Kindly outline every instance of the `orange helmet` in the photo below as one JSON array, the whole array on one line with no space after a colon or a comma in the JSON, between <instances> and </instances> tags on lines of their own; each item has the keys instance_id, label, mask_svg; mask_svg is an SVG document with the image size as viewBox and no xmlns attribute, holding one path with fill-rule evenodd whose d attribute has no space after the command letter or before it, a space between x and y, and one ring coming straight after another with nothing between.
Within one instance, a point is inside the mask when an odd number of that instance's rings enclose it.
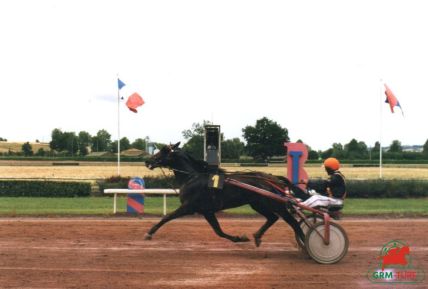
<instances>
[{"instance_id":1,"label":"orange helmet","mask_svg":"<svg viewBox=\"0 0 428 289\"><path fill-rule=\"evenodd\" d=\"M330 157L331 158L327 158L324 162L324 167L333 170L338 170L340 168L340 164L338 160L336 158Z\"/></svg>"}]
</instances>

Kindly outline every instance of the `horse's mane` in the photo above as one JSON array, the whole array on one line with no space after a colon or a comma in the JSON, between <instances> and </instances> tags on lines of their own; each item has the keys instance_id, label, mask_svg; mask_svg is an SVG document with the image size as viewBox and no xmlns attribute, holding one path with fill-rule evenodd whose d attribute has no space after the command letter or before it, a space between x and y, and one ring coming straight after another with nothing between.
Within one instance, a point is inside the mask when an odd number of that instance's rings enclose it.
<instances>
[{"instance_id":1,"label":"horse's mane","mask_svg":"<svg viewBox=\"0 0 428 289\"><path fill-rule=\"evenodd\" d=\"M196 159L190 154L189 153L182 150L179 151L184 154L192 163L193 166L195 170L201 173L208 173L214 170L213 169L213 168L209 166L209 165L206 161L202 160ZM219 173L225 173L227 172L223 169L219 168L215 170Z\"/></svg>"}]
</instances>

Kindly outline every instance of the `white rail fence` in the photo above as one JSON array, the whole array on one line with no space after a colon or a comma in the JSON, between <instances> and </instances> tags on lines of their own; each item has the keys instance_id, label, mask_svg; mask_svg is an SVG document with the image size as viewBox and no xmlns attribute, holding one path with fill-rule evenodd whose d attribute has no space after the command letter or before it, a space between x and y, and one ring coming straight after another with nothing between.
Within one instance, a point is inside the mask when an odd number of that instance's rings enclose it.
<instances>
[{"instance_id":1,"label":"white rail fence","mask_svg":"<svg viewBox=\"0 0 428 289\"><path fill-rule=\"evenodd\" d=\"M163 195L163 215L166 215L167 209L167 200L166 196L169 195L174 195L178 196L179 190L167 189L105 189L103 194L114 194L113 203L113 213L116 214L117 212L117 197L119 194L124 195L133 194L154 195Z\"/></svg>"}]
</instances>

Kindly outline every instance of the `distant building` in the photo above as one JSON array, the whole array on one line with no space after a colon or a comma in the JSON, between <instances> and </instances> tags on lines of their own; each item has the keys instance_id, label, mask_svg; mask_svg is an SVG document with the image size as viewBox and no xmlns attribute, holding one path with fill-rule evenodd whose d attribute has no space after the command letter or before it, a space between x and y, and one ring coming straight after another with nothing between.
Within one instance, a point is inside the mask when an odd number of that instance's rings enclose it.
<instances>
[{"instance_id":1,"label":"distant building","mask_svg":"<svg viewBox=\"0 0 428 289\"><path fill-rule=\"evenodd\" d=\"M104 152L92 152L85 156L88 157L113 157L116 155L112 153L107 151L102 151Z\"/></svg>"},{"instance_id":2,"label":"distant building","mask_svg":"<svg viewBox=\"0 0 428 289\"><path fill-rule=\"evenodd\" d=\"M146 155L149 155L145 151L134 148L130 148L132 149L125 150L121 152L121 156L130 157L138 157Z\"/></svg>"},{"instance_id":3,"label":"distant building","mask_svg":"<svg viewBox=\"0 0 428 289\"><path fill-rule=\"evenodd\" d=\"M402 146L403 152L422 152L423 150L423 146L421 145L404 145L406 146Z\"/></svg>"}]
</instances>

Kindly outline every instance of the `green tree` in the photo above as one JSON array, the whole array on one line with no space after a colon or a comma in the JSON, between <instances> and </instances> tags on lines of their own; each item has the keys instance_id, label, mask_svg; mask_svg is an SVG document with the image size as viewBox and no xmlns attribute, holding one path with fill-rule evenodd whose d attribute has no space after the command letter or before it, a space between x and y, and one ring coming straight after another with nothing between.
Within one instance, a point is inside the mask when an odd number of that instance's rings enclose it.
<instances>
[{"instance_id":1,"label":"green tree","mask_svg":"<svg viewBox=\"0 0 428 289\"><path fill-rule=\"evenodd\" d=\"M348 144L346 144L344 149L345 151L345 156L349 159L364 159L368 158L368 150L367 145L363 142L362 141L358 142L356 139L352 139Z\"/></svg>"},{"instance_id":2,"label":"green tree","mask_svg":"<svg viewBox=\"0 0 428 289\"><path fill-rule=\"evenodd\" d=\"M360 154L361 152L361 158L366 159L368 159L369 155L369 149L365 142L363 141L359 141L358 143Z\"/></svg>"},{"instance_id":3,"label":"green tree","mask_svg":"<svg viewBox=\"0 0 428 289\"><path fill-rule=\"evenodd\" d=\"M374 147L372 149L372 153L379 153L380 151L380 142L378 141L376 141Z\"/></svg>"},{"instance_id":4,"label":"green tree","mask_svg":"<svg viewBox=\"0 0 428 289\"><path fill-rule=\"evenodd\" d=\"M65 152L70 155L74 155L77 153L78 149L78 139L75 133L73 132L66 132L60 131L62 130L57 128L52 131L51 136L50 148L59 152Z\"/></svg>"},{"instance_id":5,"label":"green tree","mask_svg":"<svg viewBox=\"0 0 428 289\"><path fill-rule=\"evenodd\" d=\"M318 152L314 150L307 144L305 144L308 152L308 160L318 160L320 156L319 152ZM300 139L299 139L295 142L300 143L305 143Z\"/></svg>"},{"instance_id":6,"label":"green tree","mask_svg":"<svg viewBox=\"0 0 428 289\"><path fill-rule=\"evenodd\" d=\"M131 148L130 142L128 138L124 137L120 139L120 150L121 152L130 148ZM116 153L117 153L118 148L117 147L117 140L111 143L111 152Z\"/></svg>"},{"instance_id":7,"label":"green tree","mask_svg":"<svg viewBox=\"0 0 428 289\"><path fill-rule=\"evenodd\" d=\"M333 143L332 147L332 151L330 156L333 157L338 158L336 159L341 159L345 157L345 151L342 144L340 143Z\"/></svg>"},{"instance_id":8,"label":"green tree","mask_svg":"<svg viewBox=\"0 0 428 289\"><path fill-rule=\"evenodd\" d=\"M111 145L111 135L105 130L103 129L98 131L96 136L92 137L92 151L98 152L109 151L109 149Z\"/></svg>"},{"instance_id":9,"label":"green tree","mask_svg":"<svg viewBox=\"0 0 428 289\"><path fill-rule=\"evenodd\" d=\"M27 142L22 145L22 151L25 157L26 156L32 156L33 154L33 152L31 144L28 142Z\"/></svg>"},{"instance_id":10,"label":"green tree","mask_svg":"<svg viewBox=\"0 0 428 289\"><path fill-rule=\"evenodd\" d=\"M137 149L145 151L146 147L146 140L141 138L137 138L131 145L131 147Z\"/></svg>"},{"instance_id":11,"label":"green tree","mask_svg":"<svg viewBox=\"0 0 428 289\"><path fill-rule=\"evenodd\" d=\"M401 143L399 140L393 140L393 141L390 146L388 152L395 153L401 153L403 151Z\"/></svg>"},{"instance_id":12,"label":"green tree","mask_svg":"<svg viewBox=\"0 0 428 289\"><path fill-rule=\"evenodd\" d=\"M47 154L45 150L43 148L39 148L35 155L38 156L46 156Z\"/></svg>"},{"instance_id":13,"label":"green tree","mask_svg":"<svg viewBox=\"0 0 428 289\"><path fill-rule=\"evenodd\" d=\"M117 153L118 149L117 144L117 140L113 141L112 141L109 147L109 151L113 153ZM122 149L121 147L121 151L123 151Z\"/></svg>"},{"instance_id":14,"label":"green tree","mask_svg":"<svg viewBox=\"0 0 428 289\"><path fill-rule=\"evenodd\" d=\"M51 150L61 151L65 149L64 135L61 129L56 128L52 131L51 136L51 140L49 144Z\"/></svg>"},{"instance_id":15,"label":"green tree","mask_svg":"<svg viewBox=\"0 0 428 289\"><path fill-rule=\"evenodd\" d=\"M121 151L127 150L131 148L131 145L129 139L127 137L123 137L122 139L121 137L120 143L120 147Z\"/></svg>"},{"instance_id":16,"label":"green tree","mask_svg":"<svg viewBox=\"0 0 428 289\"><path fill-rule=\"evenodd\" d=\"M183 146L183 150L191 155L196 159L203 159L204 157L204 147L203 149L204 143L203 136L194 136L188 140Z\"/></svg>"},{"instance_id":17,"label":"green tree","mask_svg":"<svg viewBox=\"0 0 428 289\"><path fill-rule=\"evenodd\" d=\"M423 146L423 150L422 153L425 157L426 159L428 156L428 138Z\"/></svg>"},{"instance_id":18,"label":"green tree","mask_svg":"<svg viewBox=\"0 0 428 289\"><path fill-rule=\"evenodd\" d=\"M189 129L182 131L183 136L186 140L189 139L190 139L195 136L204 136L205 128L204 130L205 125L213 124L209 121L205 120L204 119L202 123L193 123L191 129Z\"/></svg>"},{"instance_id":19,"label":"green tree","mask_svg":"<svg viewBox=\"0 0 428 289\"><path fill-rule=\"evenodd\" d=\"M373 147L372 147L368 149L369 157L370 160L374 160L379 158L380 150L380 142L378 141L376 141Z\"/></svg>"},{"instance_id":20,"label":"green tree","mask_svg":"<svg viewBox=\"0 0 428 289\"><path fill-rule=\"evenodd\" d=\"M320 155L322 159L326 159L333 156L333 148L330 148L325 151L322 151L320 154Z\"/></svg>"},{"instance_id":21,"label":"green tree","mask_svg":"<svg viewBox=\"0 0 428 289\"><path fill-rule=\"evenodd\" d=\"M242 155L245 148L245 143L241 142L239 138L232 138L234 139L229 139L222 142L221 145L221 153L222 159L229 159L238 160L241 155Z\"/></svg>"},{"instance_id":22,"label":"green tree","mask_svg":"<svg viewBox=\"0 0 428 289\"><path fill-rule=\"evenodd\" d=\"M340 143L333 143L331 148L328 149L319 153L319 155L322 159L326 159L330 157L334 157L340 159L346 158L345 157L345 151L342 144Z\"/></svg>"},{"instance_id":23,"label":"green tree","mask_svg":"<svg viewBox=\"0 0 428 289\"><path fill-rule=\"evenodd\" d=\"M198 159L202 159L205 157L203 156L204 150L204 126L210 124L212 124L208 121L205 120L201 123L193 123L191 129L185 130L182 132L183 136L187 141L183 146L183 150L193 156L194 158Z\"/></svg>"},{"instance_id":24,"label":"green tree","mask_svg":"<svg viewBox=\"0 0 428 289\"><path fill-rule=\"evenodd\" d=\"M284 155L284 142L289 142L288 131L286 128L282 128L279 124L265 117L264 117L256 121L256 126L246 126L243 130L243 136L247 143L246 145L246 149L249 155L256 159L265 161L272 156L277 155Z\"/></svg>"},{"instance_id":25,"label":"green tree","mask_svg":"<svg viewBox=\"0 0 428 289\"><path fill-rule=\"evenodd\" d=\"M64 132L65 151L68 152L66 153L73 156L77 154L79 147L78 141L78 137L76 136L75 132Z\"/></svg>"},{"instance_id":26,"label":"green tree","mask_svg":"<svg viewBox=\"0 0 428 289\"><path fill-rule=\"evenodd\" d=\"M318 152L314 150L309 150L308 155L308 159L311 160L317 160L321 157L320 156L319 152Z\"/></svg>"},{"instance_id":27,"label":"green tree","mask_svg":"<svg viewBox=\"0 0 428 289\"><path fill-rule=\"evenodd\" d=\"M88 132L84 131L80 131L78 135L78 144L79 154L83 156L88 154L88 147L90 147L92 143L92 137Z\"/></svg>"}]
</instances>

